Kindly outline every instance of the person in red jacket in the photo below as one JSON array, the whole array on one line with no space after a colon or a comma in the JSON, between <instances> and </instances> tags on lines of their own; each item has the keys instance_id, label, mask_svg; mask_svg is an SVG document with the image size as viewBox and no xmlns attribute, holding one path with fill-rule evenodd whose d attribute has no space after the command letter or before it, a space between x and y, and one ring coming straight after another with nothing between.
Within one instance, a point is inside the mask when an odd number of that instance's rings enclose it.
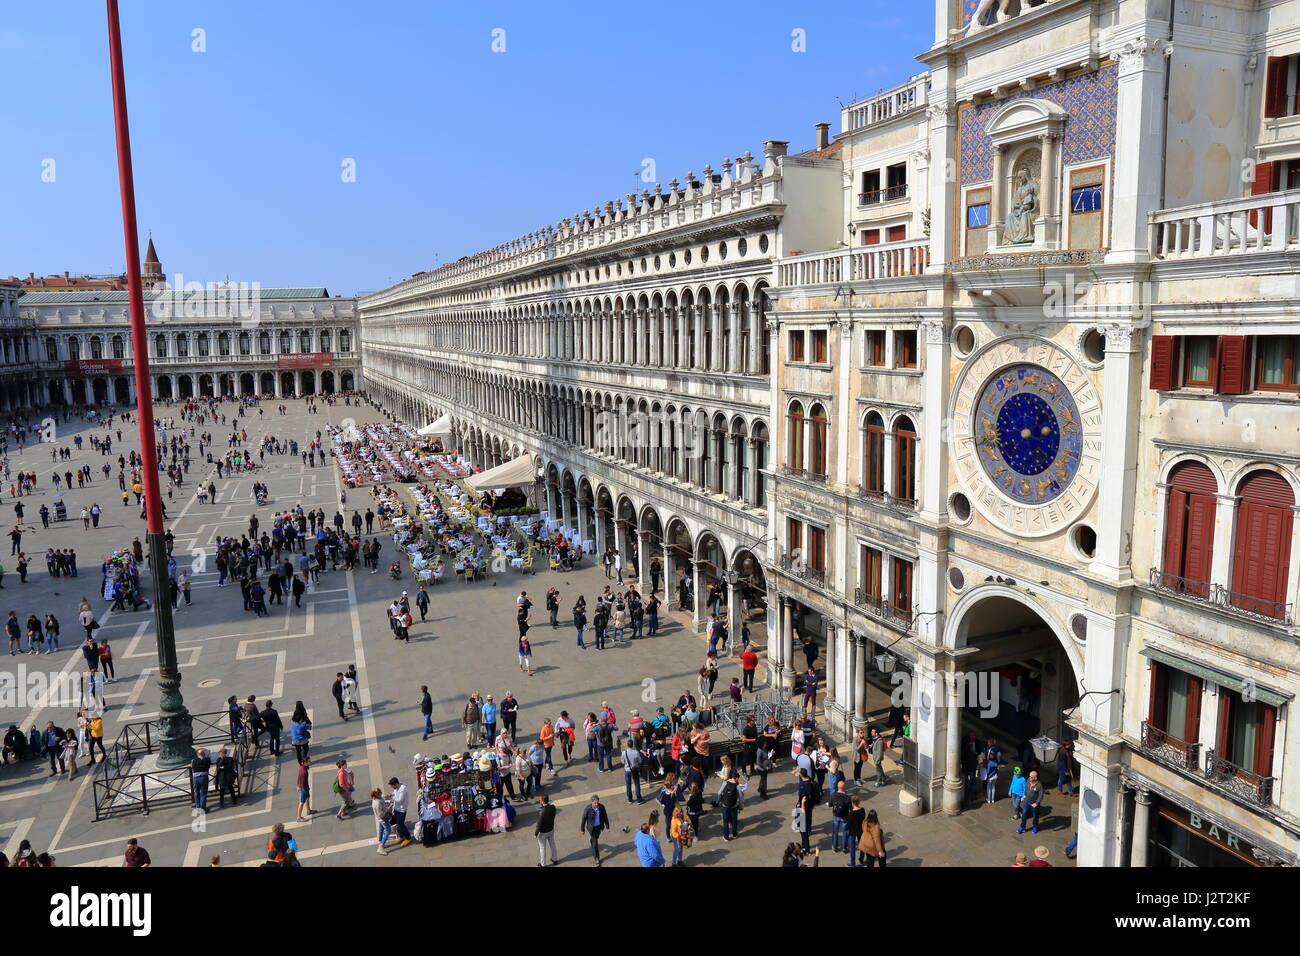
<instances>
[{"instance_id":1,"label":"person in red jacket","mask_svg":"<svg viewBox=\"0 0 1300 956\"><path fill-rule=\"evenodd\" d=\"M747 647L739 656L741 663L743 675L743 689L752 692L754 689L754 677L756 669L758 665L758 655L751 649Z\"/></svg>"}]
</instances>

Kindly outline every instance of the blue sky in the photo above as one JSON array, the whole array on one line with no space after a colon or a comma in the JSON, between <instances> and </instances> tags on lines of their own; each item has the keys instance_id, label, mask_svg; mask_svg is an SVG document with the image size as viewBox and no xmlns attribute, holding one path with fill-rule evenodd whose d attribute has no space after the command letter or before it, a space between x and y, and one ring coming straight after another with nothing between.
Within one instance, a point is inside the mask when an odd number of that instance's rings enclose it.
<instances>
[{"instance_id":1,"label":"blue sky","mask_svg":"<svg viewBox=\"0 0 1300 956\"><path fill-rule=\"evenodd\" d=\"M151 230L165 270L192 280L240 280L271 286L325 285L335 294L372 290L639 189L643 159L653 159L661 182L761 147L764 139L789 139L792 151L811 147L816 121L838 124L838 103L903 81L922 69L913 57L932 41L933 6L925 0L859 0L855 3L521 2L222 0L121 0L141 245ZM122 271L123 265L104 12L99 0L7 0L0 28L0 89L7 90L4 144L0 151L0 274ZM792 52L794 30L804 30L807 52ZM343 182L343 163L355 160L355 182ZM195 29L201 30L206 52L193 52Z\"/></svg>"}]
</instances>

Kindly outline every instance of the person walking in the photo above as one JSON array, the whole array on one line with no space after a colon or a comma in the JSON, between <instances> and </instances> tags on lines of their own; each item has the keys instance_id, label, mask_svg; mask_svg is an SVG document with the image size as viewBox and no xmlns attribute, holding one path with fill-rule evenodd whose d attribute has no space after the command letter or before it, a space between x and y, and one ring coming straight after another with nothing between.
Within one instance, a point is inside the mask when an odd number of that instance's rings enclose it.
<instances>
[{"instance_id":1,"label":"person walking","mask_svg":"<svg viewBox=\"0 0 1300 956\"><path fill-rule=\"evenodd\" d=\"M306 763L308 756L312 725L306 713L304 705L298 701L291 719L291 742L294 746L296 758L300 765Z\"/></svg>"},{"instance_id":2,"label":"person walking","mask_svg":"<svg viewBox=\"0 0 1300 956\"><path fill-rule=\"evenodd\" d=\"M417 593L415 597L415 602L420 614L420 622L426 621L429 604L429 596L423 584L420 584L417 589Z\"/></svg>"},{"instance_id":3,"label":"person walking","mask_svg":"<svg viewBox=\"0 0 1300 956\"><path fill-rule=\"evenodd\" d=\"M628 803L643 803L640 772L644 755L637 749L634 739L628 736L621 759L625 777L625 786ZM632 794L635 783L635 800Z\"/></svg>"},{"instance_id":4,"label":"person walking","mask_svg":"<svg viewBox=\"0 0 1300 956\"><path fill-rule=\"evenodd\" d=\"M806 852L810 851L810 835L812 827L812 818L814 786L810 773L806 770L800 770L796 808L800 814L795 821L802 824L800 831L802 849Z\"/></svg>"},{"instance_id":5,"label":"person walking","mask_svg":"<svg viewBox=\"0 0 1300 956\"><path fill-rule=\"evenodd\" d=\"M501 721L504 729L513 741L517 735L517 723L519 703L508 690L499 708Z\"/></svg>"},{"instance_id":6,"label":"person walking","mask_svg":"<svg viewBox=\"0 0 1300 956\"><path fill-rule=\"evenodd\" d=\"M297 822L305 822L304 812L309 816L315 812L310 803L310 759L304 755L301 761L297 776Z\"/></svg>"},{"instance_id":7,"label":"person walking","mask_svg":"<svg viewBox=\"0 0 1300 956\"><path fill-rule=\"evenodd\" d=\"M599 840L602 833L610 826L610 822L607 811L597 795L593 795L589 805L584 809L579 832L588 836L593 856L596 866L601 866Z\"/></svg>"},{"instance_id":8,"label":"person walking","mask_svg":"<svg viewBox=\"0 0 1300 956\"><path fill-rule=\"evenodd\" d=\"M859 853L866 817L866 812L861 806L861 798L857 795L853 795L849 801L850 805L846 820L846 851L849 856L848 866L852 867L863 865Z\"/></svg>"},{"instance_id":9,"label":"person walking","mask_svg":"<svg viewBox=\"0 0 1300 956\"><path fill-rule=\"evenodd\" d=\"M885 747L885 741L879 730L873 727L871 731L871 758L876 766L876 779L874 787L879 788L887 783L887 778L883 760Z\"/></svg>"},{"instance_id":10,"label":"person walking","mask_svg":"<svg viewBox=\"0 0 1300 956\"><path fill-rule=\"evenodd\" d=\"M341 820L345 819L354 806L352 794L355 788L355 779L353 771L348 768L346 759L338 759L336 763L336 774L333 783L333 790L340 798L340 807L336 814L337 819Z\"/></svg>"},{"instance_id":11,"label":"person walking","mask_svg":"<svg viewBox=\"0 0 1300 956\"><path fill-rule=\"evenodd\" d=\"M690 825L683 807L677 804L672 811L669 826L669 838L673 848L670 866L682 866L684 850L690 845L691 836Z\"/></svg>"},{"instance_id":12,"label":"person walking","mask_svg":"<svg viewBox=\"0 0 1300 956\"><path fill-rule=\"evenodd\" d=\"M832 814L832 852L845 852L848 846L847 835L848 818L852 807L850 797L845 790L845 781L839 780L834 791L827 801Z\"/></svg>"},{"instance_id":13,"label":"person walking","mask_svg":"<svg viewBox=\"0 0 1300 956\"><path fill-rule=\"evenodd\" d=\"M886 843L884 834L875 808L867 812L859 845L860 858L866 867L879 866L883 869L886 865Z\"/></svg>"},{"instance_id":14,"label":"person walking","mask_svg":"<svg viewBox=\"0 0 1300 956\"><path fill-rule=\"evenodd\" d=\"M532 665L531 667L532 656L531 643L525 636L521 636L518 640L518 661L521 671L525 671L529 677L533 676Z\"/></svg>"},{"instance_id":15,"label":"person walking","mask_svg":"<svg viewBox=\"0 0 1300 956\"><path fill-rule=\"evenodd\" d=\"M273 705L273 701L267 700L259 715L263 729L268 735L269 753L274 756L279 756L281 752L281 737L283 730L283 722L278 712Z\"/></svg>"},{"instance_id":16,"label":"person walking","mask_svg":"<svg viewBox=\"0 0 1300 956\"><path fill-rule=\"evenodd\" d=\"M419 705L421 714L424 722L424 729L422 737L422 741L427 740L430 735L434 732L432 723L433 703L427 685L421 685L420 691L421 697Z\"/></svg>"},{"instance_id":17,"label":"person walking","mask_svg":"<svg viewBox=\"0 0 1300 956\"><path fill-rule=\"evenodd\" d=\"M1039 779L1037 770L1029 772L1020 820L1020 824L1017 829L1017 834L1023 834L1026 828L1026 823L1032 817L1032 823L1031 832L1037 835L1039 827L1039 817L1040 807L1044 794L1044 788Z\"/></svg>"},{"instance_id":18,"label":"person walking","mask_svg":"<svg viewBox=\"0 0 1300 956\"><path fill-rule=\"evenodd\" d=\"M335 700L339 716L342 720L347 721L348 717L344 705L344 674L341 672L336 672L336 677L331 688L331 693Z\"/></svg>"},{"instance_id":19,"label":"person walking","mask_svg":"<svg viewBox=\"0 0 1300 956\"><path fill-rule=\"evenodd\" d=\"M539 798L539 813L534 832L539 851L539 868L547 865L547 858L549 849L549 862L552 866L558 864L558 857L555 839L555 820L557 809L551 804L548 796L544 794Z\"/></svg>"}]
</instances>

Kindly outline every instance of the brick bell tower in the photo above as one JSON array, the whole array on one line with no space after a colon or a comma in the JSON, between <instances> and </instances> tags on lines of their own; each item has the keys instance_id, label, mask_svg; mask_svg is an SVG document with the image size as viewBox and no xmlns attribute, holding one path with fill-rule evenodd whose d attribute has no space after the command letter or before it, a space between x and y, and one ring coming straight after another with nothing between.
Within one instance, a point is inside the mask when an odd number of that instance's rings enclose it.
<instances>
[{"instance_id":1,"label":"brick bell tower","mask_svg":"<svg viewBox=\"0 0 1300 956\"><path fill-rule=\"evenodd\" d=\"M142 269L141 277L143 289L148 290L164 287L166 280L166 276L161 267L151 236L150 236Z\"/></svg>"}]
</instances>

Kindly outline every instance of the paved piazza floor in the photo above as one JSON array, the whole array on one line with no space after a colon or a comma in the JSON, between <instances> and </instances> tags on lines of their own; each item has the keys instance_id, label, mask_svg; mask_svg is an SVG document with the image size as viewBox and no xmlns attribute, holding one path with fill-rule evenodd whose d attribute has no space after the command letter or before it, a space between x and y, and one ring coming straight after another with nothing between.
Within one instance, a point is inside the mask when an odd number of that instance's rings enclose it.
<instances>
[{"instance_id":1,"label":"paved piazza floor","mask_svg":"<svg viewBox=\"0 0 1300 956\"><path fill-rule=\"evenodd\" d=\"M359 794L394 774L410 780L413 752L457 752L463 742L457 717L469 691L519 698L521 737L564 708L579 718L606 698L620 716L643 704L644 681L652 679L662 702L690 686L703 655L703 641L674 619L654 638L601 652L577 649L566 611L580 592L591 599L605 583L602 571L590 566L573 573L504 574L486 582L435 586L427 624L416 624L410 645L392 641L383 609L401 587L385 573L326 572L298 611L289 603L261 620L242 610L238 587L217 590L215 570L195 576L194 603L175 616L185 703L194 714L222 710L228 695L272 697L286 721L297 698L312 710L315 819L294 824L296 765L286 736L283 758L258 757L252 792L235 807L213 811L201 822L181 807L93 822L91 774L50 778L45 760L0 769L0 842L11 856L23 837L67 865L120 865L124 839L136 835L158 865L200 865L218 854L226 866L259 864L271 823L288 822L307 866L534 865L533 806L523 803L511 833L473 836L430 849L414 844L382 858L375 853L375 824L367 808L344 822L334 818L330 776L335 758L346 757L357 772ZM106 743L114 740L122 724L155 716L157 696L152 612L112 613L96 594L101 556L144 532L137 507L122 507L115 478L66 495L72 520L42 530L36 511L51 498L49 448L40 445L10 457L13 470L37 470L40 492L24 499L27 523L36 526L22 541L33 563L27 584L20 584L7 554L1 601L24 621L29 614L57 613L67 639L62 654L5 658L0 669L81 670L75 605L83 594L91 597L115 649L118 681L107 686ZM891 865L1007 865L1016 852L1044 843L1060 866L1069 832L1069 799L1050 795L1042 833L1017 837L1006 800L953 817L902 818L897 810L897 783L861 791L867 808L876 808L886 829ZM558 806L557 836L562 866L591 866L587 842L578 832L581 809L592 793L602 794L614 823L607 864L636 865L631 839L620 830L643 822L652 805L628 806L621 773L600 774L584 759L547 780L547 791ZM794 780L784 771L773 776L772 797L745 805L740 839L725 844L717 811L704 815L702 839L686 854L686 865L776 865L788 840ZM241 533L250 512L250 478L220 481L215 505L179 495L169 509L178 559L211 545L214 535ZM331 516L340 488L335 467L304 467L297 458L269 456L260 477L270 485L273 508L321 505ZM252 440L266 433L299 438L351 416L362 423L382 416L374 409L321 405L317 416L292 400L288 417L268 410L243 419ZM528 678L516 668L514 598L522 584L538 602L553 583L562 593L561 628L533 627L535 676ZM338 721L329 688L334 674L354 661L358 666L363 717ZM75 726L75 710L39 711L0 708L0 730L17 721L24 729L51 719L61 726ZM41 558L49 547L76 547L81 571L79 579L50 579ZM435 702L436 739L422 744L417 689L427 682ZM844 856L829 854L829 812L821 807L814 816L814 837L827 865L844 865ZM75 516L90 501L99 501L106 514L98 530L84 531ZM105 460L87 443L70 464L100 467ZM138 446L131 424L112 453ZM7 489L0 515L7 531L14 521ZM883 720L885 699L878 691L871 698L874 719ZM740 672L736 662L725 660L719 686ZM196 460L188 478L209 480ZM61 440L70 443L76 422L62 427ZM356 490L351 504L370 500L365 490ZM393 548L387 540L382 565L390 562Z\"/></svg>"}]
</instances>

